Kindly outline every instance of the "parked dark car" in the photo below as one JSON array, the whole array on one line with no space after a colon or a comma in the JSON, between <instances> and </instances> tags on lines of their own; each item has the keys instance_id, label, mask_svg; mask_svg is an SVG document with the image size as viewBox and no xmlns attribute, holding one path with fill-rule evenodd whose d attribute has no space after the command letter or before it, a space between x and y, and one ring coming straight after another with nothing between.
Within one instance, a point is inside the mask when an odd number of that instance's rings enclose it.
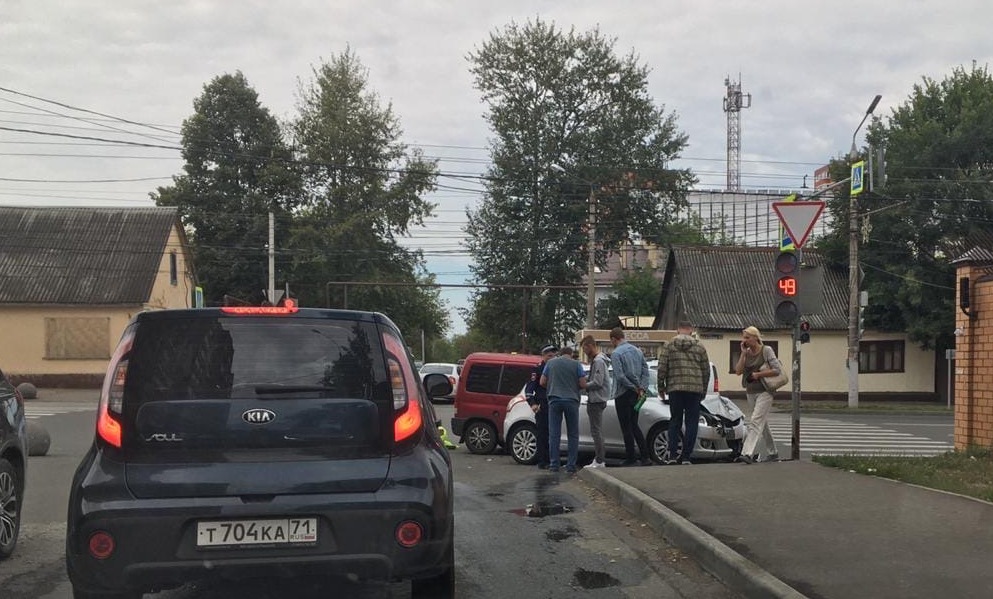
<instances>
[{"instance_id":1,"label":"parked dark car","mask_svg":"<svg viewBox=\"0 0 993 599\"><path fill-rule=\"evenodd\" d=\"M451 460L441 441L430 397L452 392L447 378L439 374L421 382L399 330L384 314L301 308L289 301L286 306L214 308L142 312L130 322L110 362L99 402L95 440L75 473L69 502L66 546L67 568L75 599L103 597L127 598L205 578L299 577L362 580L411 580L414 597L452 597L454 593L454 528Z\"/></svg>"},{"instance_id":2,"label":"parked dark car","mask_svg":"<svg viewBox=\"0 0 993 599\"><path fill-rule=\"evenodd\" d=\"M18 538L25 483L28 450L23 397L0 370L0 449L0 560L9 557L14 551Z\"/></svg>"}]
</instances>

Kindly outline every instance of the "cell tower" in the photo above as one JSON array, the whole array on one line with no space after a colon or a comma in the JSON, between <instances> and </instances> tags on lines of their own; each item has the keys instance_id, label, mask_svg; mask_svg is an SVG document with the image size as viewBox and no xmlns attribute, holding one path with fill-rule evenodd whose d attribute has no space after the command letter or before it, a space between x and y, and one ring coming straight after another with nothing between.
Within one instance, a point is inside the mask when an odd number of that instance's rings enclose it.
<instances>
[{"instance_id":1,"label":"cell tower","mask_svg":"<svg viewBox=\"0 0 993 599\"><path fill-rule=\"evenodd\" d=\"M740 191L740 148L741 134L740 113L741 109L751 107L751 95L741 93L740 73L737 82L732 82L729 77L725 79L726 96L723 100L723 108L727 115L727 170L726 191Z\"/></svg>"}]
</instances>

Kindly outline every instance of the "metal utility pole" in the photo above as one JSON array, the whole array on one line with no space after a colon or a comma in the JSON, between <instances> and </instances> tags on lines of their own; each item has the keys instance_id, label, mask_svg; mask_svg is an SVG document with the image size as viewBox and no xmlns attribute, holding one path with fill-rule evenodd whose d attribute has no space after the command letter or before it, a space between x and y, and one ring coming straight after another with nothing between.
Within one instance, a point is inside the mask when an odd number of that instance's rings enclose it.
<instances>
[{"instance_id":1,"label":"metal utility pole","mask_svg":"<svg viewBox=\"0 0 993 599\"><path fill-rule=\"evenodd\" d=\"M740 150L741 132L740 113L741 109L751 107L751 95L741 93L740 73L737 82L732 82L729 78L725 78L726 95L723 101L723 109L727 114L727 174L726 191L740 191Z\"/></svg>"},{"instance_id":2,"label":"metal utility pole","mask_svg":"<svg viewBox=\"0 0 993 599\"><path fill-rule=\"evenodd\" d=\"M268 215L268 277L267 298L270 303L276 305L275 296L274 252L274 213L270 211Z\"/></svg>"},{"instance_id":3,"label":"metal utility pole","mask_svg":"<svg viewBox=\"0 0 993 599\"><path fill-rule=\"evenodd\" d=\"M594 280L595 272L596 241L595 204L595 199L594 186L590 186L588 213L588 247L587 298L587 308L586 327L589 331L595 327L595 284Z\"/></svg>"},{"instance_id":4,"label":"metal utility pole","mask_svg":"<svg viewBox=\"0 0 993 599\"><path fill-rule=\"evenodd\" d=\"M846 364L848 372L848 408L857 408L859 400L859 310L860 306L859 289L859 279L860 271L858 259L858 241L859 225L855 194L850 193L849 206L849 299L848 348ZM881 95L876 95L866 111L861 122L853 133L849 159L854 160L858 155L855 139L857 134L867 119L873 112L881 99Z\"/></svg>"}]
</instances>

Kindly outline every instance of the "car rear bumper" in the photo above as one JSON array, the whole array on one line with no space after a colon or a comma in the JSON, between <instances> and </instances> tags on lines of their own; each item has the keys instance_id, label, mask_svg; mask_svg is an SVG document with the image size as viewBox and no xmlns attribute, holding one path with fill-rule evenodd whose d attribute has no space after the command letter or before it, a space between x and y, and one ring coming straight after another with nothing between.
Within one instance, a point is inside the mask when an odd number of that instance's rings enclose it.
<instances>
[{"instance_id":1,"label":"car rear bumper","mask_svg":"<svg viewBox=\"0 0 993 599\"><path fill-rule=\"evenodd\" d=\"M363 579L388 580L428 577L449 569L454 530L452 479L444 472L410 455L394 459L391 475L377 492L307 493L305 488L283 495L137 499L120 482L120 464L96 461L77 473L70 499L66 541L66 568L73 586L93 592L171 588L193 580L209 578L288 577L353 575ZM318 535L314 543L293 545L272 543L264 546L197 547L197 523L203 521L238 521L315 517ZM88 551L89 537L98 530L112 534L116 547L107 559L95 559ZM423 539L412 547L402 547L396 539L397 526L409 520L421 524Z\"/></svg>"},{"instance_id":2,"label":"car rear bumper","mask_svg":"<svg viewBox=\"0 0 993 599\"><path fill-rule=\"evenodd\" d=\"M110 507L92 512L72 523L73 532L67 540L67 566L72 584L89 589L151 589L177 586L191 580L209 577L240 578L263 576L354 575L364 579L388 580L427 576L445 569L446 550L453 538L452 521L447 515L434 513L432 506L418 503L386 502L380 506L378 499L362 498L361 504L376 504L374 508L351 507L357 498L327 498L322 503L309 496L305 503L295 497L278 500L262 508L257 505L245 505L236 497L232 503L215 502L208 507L203 500L186 502L169 500L167 505L155 505L155 501L134 502L135 508L120 510ZM287 514L316 517L318 522L318 541L311 545L254 547L196 548L196 527L199 520L228 520L273 518ZM87 541L94 531L106 531L113 535L117 547L109 559L97 560L87 553ZM407 520L419 521L425 532L425 541L412 548L402 547L395 539L396 525Z\"/></svg>"}]
</instances>

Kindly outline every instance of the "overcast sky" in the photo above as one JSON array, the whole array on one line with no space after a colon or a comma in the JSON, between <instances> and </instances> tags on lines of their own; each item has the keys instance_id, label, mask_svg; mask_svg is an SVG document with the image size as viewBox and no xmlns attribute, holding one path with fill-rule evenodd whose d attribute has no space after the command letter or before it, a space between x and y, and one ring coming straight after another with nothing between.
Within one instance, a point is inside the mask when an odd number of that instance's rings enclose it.
<instances>
[{"instance_id":1,"label":"overcast sky","mask_svg":"<svg viewBox=\"0 0 993 599\"><path fill-rule=\"evenodd\" d=\"M693 168L705 189L723 189L726 175L726 117L722 107L726 78L739 79L752 104L741 113L741 185L743 189L798 189L817 166L849 150L854 131L875 94L883 95L875 114L885 116L904 102L923 76L941 80L957 66L987 65L993 55L990 27L993 5L987 0L884 0L875 2L729 1L707 0L444 1L438 0L232 0L106 1L0 0L0 88L177 131L206 82L218 75L242 70L266 107L283 120L293 116L299 79L310 81L311 67L350 46L369 71L371 87L393 106L404 130L403 141L439 159L444 173L480 173L486 164L488 131L477 91L472 86L466 55L507 24L541 18L564 28L599 29L615 39L618 55L633 50L650 69L649 93L673 114L690 142L678 166ZM0 130L0 205L152 205L147 193L180 171L181 159L175 150L112 147L103 143ZM464 283L470 261L460 243L465 208L479 201L478 185L443 176L444 188L431 197L440 206L429 228L416 232L410 243L424 249L430 269L441 283ZM173 145L179 136L108 121L87 122L58 117L51 113L94 119L92 115L0 90L0 127L112 138L108 125L142 132L128 139ZM454 309L465 304L465 289L442 292L452 309L455 332L464 332L464 324Z\"/></svg>"}]
</instances>

